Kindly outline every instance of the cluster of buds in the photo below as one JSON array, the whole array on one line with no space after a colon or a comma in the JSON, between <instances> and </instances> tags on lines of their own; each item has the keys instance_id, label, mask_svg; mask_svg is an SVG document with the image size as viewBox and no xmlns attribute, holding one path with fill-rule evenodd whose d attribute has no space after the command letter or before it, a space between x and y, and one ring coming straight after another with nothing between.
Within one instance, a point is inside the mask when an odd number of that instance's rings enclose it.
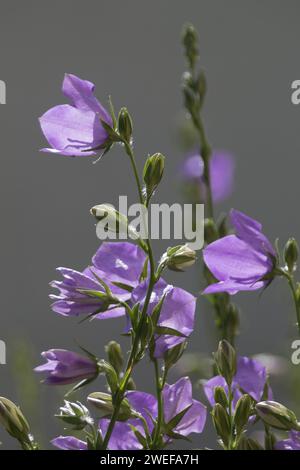
<instances>
[{"instance_id":1,"label":"cluster of buds","mask_svg":"<svg viewBox=\"0 0 300 470\"><path fill-rule=\"evenodd\" d=\"M0 423L9 434L20 442L24 450L25 449L35 449L35 444L32 437L30 433L30 428L28 423L24 415L19 407L14 403L8 399L0 396Z\"/></svg>"}]
</instances>

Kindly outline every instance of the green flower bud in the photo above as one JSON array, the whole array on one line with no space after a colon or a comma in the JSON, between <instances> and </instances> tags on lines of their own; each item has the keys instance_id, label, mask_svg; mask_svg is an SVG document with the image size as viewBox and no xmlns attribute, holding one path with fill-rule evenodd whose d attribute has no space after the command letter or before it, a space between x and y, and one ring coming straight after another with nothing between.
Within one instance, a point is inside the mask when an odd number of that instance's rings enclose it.
<instances>
[{"instance_id":1,"label":"green flower bud","mask_svg":"<svg viewBox=\"0 0 300 470\"><path fill-rule=\"evenodd\" d=\"M251 412L253 401L253 399L247 394L241 396L236 405L234 416L234 423L236 427L237 434L239 435L243 429L244 427L248 422Z\"/></svg>"},{"instance_id":2,"label":"green flower bud","mask_svg":"<svg viewBox=\"0 0 300 470\"><path fill-rule=\"evenodd\" d=\"M106 346L105 348L108 358L109 362L114 368L119 375L122 371L124 363L124 360L120 344L114 341L110 341Z\"/></svg>"},{"instance_id":3,"label":"green flower bud","mask_svg":"<svg viewBox=\"0 0 300 470\"><path fill-rule=\"evenodd\" d=\"M90 415L89 411L84 405L79 402L74 403L64 400L65 405L62 407L60 407L60 413L56 417L60 419L66 423L72 426L76 430L81 430L85 428L89 424L93 425L93 420Z\"/></svg>"},{"instance_id":4,"label":"green flower bud","mask_svg":"<svg viewBox=\"0 0 300 470\"><path fill-rule=\"evenodd\" d=\"M118 129L119 133L124 140L129 143L131 139L133 127L132 124L132 120L129 113L128 112L127 108L123 107L121 109L119 113L118 120Z\"/></svg>"},{"instance_id":5,"label":"green flower bud","mask_svg":"<svg viewBox=\"0 0 300 470\"><path fill-rule=\"evenodd\" d=\"M92 404L101 412L101 416L109 417L113 414L114 408L111 395L106 393L98 392L92 392L87 398L88 402ZM125 421L130 418L134 416L133 410L132 410L129 402L125 397L121 403L120 410L118 416L118 421Z\"/></svg>"},{"instance_id":6,"label":"green flower bud","mask_svg":"<svg viewBox=\"0 0 300 470\"><path fill-rule=\"evenodd\" d=\"M164 162L165 158L161 153L157 153L148 157L144 166L143 175L143 179L146 186L147 194L148 197L151 196L159 184L162 178L164 170Z\"/></svg>"},{"instance_id":7,"label":"green flower bud","mask_svg":"<svg viewBox=\"0 0 300 470\"><path fill-rule=\"evenodd\" d=\"M287 242L284 249L284 258L286 265L288 269L291 273L296 269L296 265L298 257L299 250L297 242L294 238L290 238Z\"/></svg>"},{"instance_id":8,"label":"green flower bud","mask_svg":"<svg viewBox=\"0 0 300 470\"><path fill-rule=\"evenodd\" d=\"M182 342L174 347L170 349L169 349L165 352L164 357L165 368L168 370L174 365L178 362L186 348L187 344L186 342Z\"/></svg>"},{"instance_id":9,"label":"green flower bud","mask_svg":"<svg viewBox=\"0 0 300 470\"><path fill-rule=\"evenodd\" d=\"M214 390L214 396L215 402L221 405L226 409L228 406L228 399L225 391L223 387L219 386L216 386Z\"/></svg>"},{"instance_id":10,"label":"green flower bud","mask_svg":"<svg viewBox=\"0 0 300 470\"><path fill-rule=\"evenodd\" d=\"M231 434L231 430L230 419L228 414L224 407L218 403L214 406L212 413L212 417L215 428L218 435L222 440L226 448L228 446L230 439Z\"/></svg>"},{"instance_id":11,"label":"green flower bud","mask_svg":"<svg viewBox=\"0 0 300 470\"><path fill-rule=\"evenodd\" d=\"M214 356L215 362L220 374L225 378L226 382L230 385L234 376L236 372L236 364L237 362L236 357L236 353L234 349L227 340L223 340L219 342L218 349Z\"/></svg>"},{"instance_id":12,"label":"green flower bud","mask_svg":"<svg viewBox=\"0 0 300 470\"><path fill-rule=\"evenodd\" d=\"M198 37L197 32L193 25L192 24L188 24L184 26L182 35L182 39L183 45L185 49L185 53L190 67L191 68L193 69L195 64L198 57Z\"/></svg>"},{"instance_id":13,"label":"green flower bud","mask_svg":"<svg viewBox=\"0 0 300 470\"><path fill-rule=\"evenodd\" d=\"M30 435L29 437L30 430L29 425L20 408L11 401L4 397L0 397L0 423L9 434L13 437L17 439L21 442L30 442Z\"/></svg>"},{"instance_id":14,"label":"green flower bud","mask_svg":"<svg viewBox=\"0 0 300 470\"><path fill-rule=\"evenodd\" d=\"M271 401L264 401L256 404L256 410L258 415L264 422L266 424L277 429L289 431L290 430L300 430L300 425L297 421L296 415L293 412L283 405L277 402Z\"/></svg>"},{"instance_id":15,"label":"green flower bud","mask_svg":"<svg viewBox=\"0 0 300 470\"><path fill-rule=\"evenodd\" d=\"M168 248L166 253L162 257L159 266L163 267L167 267L173 271L183 271L191 266L195 263L196 257L196 252L190 248L186 243L185 245L175 246L177 247Z\"/></svg>"},{"instance_id":16,"label":"green flower bud","mask_svg":"<svg viewBox=\"0 0 300 470\"><path fill-rule=\"evenodd\" d=\"M262 446L255 440L251 438L249 438L243 435L240 439L237 446L237 450L264 450Z\"/></svg>"},{"instance_id":17,"label":"green flower bud","mask_svg":"<svg viewBox=\"0 0 300 470\"><path fill-rule=\"evenodd\" d=\"M208 244L218 239L218 231L214 221L212 219L206 218L204 222L204 236L205 240Z\"/></svg>"},{"instance_id":18,"label":"green flower bud","mask_svg":"<svg viewBox=\"0 0 300 470\"><path fill-rule=\"evenodd\" d=\"M135 229L128 224L128 220L126 216L117 211L112 205L108 204L101 204L93 206L90 210L90 212L97 220L97 221L102 223L104 232L108 232L112 234L117 234L121 237L127 238L128 233L132 239L139 239Z\"/></svg>"}]
</instances>

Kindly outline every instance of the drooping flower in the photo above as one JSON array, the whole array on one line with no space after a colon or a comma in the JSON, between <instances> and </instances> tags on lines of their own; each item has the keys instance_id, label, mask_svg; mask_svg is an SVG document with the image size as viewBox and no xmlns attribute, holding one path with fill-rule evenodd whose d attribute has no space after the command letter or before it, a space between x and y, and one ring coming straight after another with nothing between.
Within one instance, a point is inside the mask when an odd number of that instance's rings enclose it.
<instances>
[{"instance_id":1,"label":"drooping flower","mask_svg":"<svg viewBox=\"0 0 300 470\"><path fill-rule=\"evenodd\" d=\"M44 381L46 384L53 385L64 385L76 382L85 379L94 378L97 374L97 362L88 357L83 356L71 351L60 349L52 349L41 353L42 356L47 362L33 369L37 372L46 374Z\"/></svg>"},{"instance_id":2,"label":"drooping flower","mask_svg":"<svg viewBox=\"0 0 300 470\"><path fill-rule=\"evenodd\" d=\"M293 430L289 432L289 437L290 438L279 441L275 444L275 449L278 450L300 450L300 432Z\"/></svg>"},{"instance_id":3,"label":"drooping flower","mask_svg":"<svg viewBox=\"0 0 300 470\"><path fill-rule=\"evenodd\" d=\"M94 90L94 84L71 74L65 74L62 89L65 96L70 99L71 105L67 104L55 106L46 112L39 120L42 131L49 143L51 147L42 149L42 151L69 156L91 156L96 155L95 151L88 149L104 146L107 140L108 136L101 123L101 120L112 126L112 120L109 114L93 94Z\"/></svg>"},{"instance_id":4,"label":"drooping flower","mask_svg":"<svg viewBox=\"0 0 300 470\"><path fill-rule=\"evenodd\" d=\"M164 412L164 420L167 426L179 413L186 411L172 429L173 432L182 436L187 436L192 433L202 433L206 420L206 407L200 402L192 398L192 386L189 378L185 377L178 380L175 384L171 385L166 384L163 390ZM145 437L145 431L140 419L134 418L124 422L116 422L114 429L108 444L108 450L136 450L143 448L133 431L132 425ZM135 391L128 391L126 397L133 409L142 415L147 424L150 435L153 430L153 422L157 417L158 410L156 398L152 395L147 393ZM59 448L67 449L67 446L71 450L78 446L82 447L82 441L76 442L69 440L68 436L64 438L60 437L53 440L52 443ZM109 423L109 419L102 418L99 422L99 426L102 436L105 436ZM167 435L164 438L166 442L170 443L173 439Z\"/></svg>"},{"instance_id":5,"label":"drooping flower","mask_svg":"<svg viewBox=\"0 0 300 470\"><path fill-rule=\"evenodd\" d=\"M211 186L213 201L216 203L221 202L230 196L233 190L234 178L234 161L232 155L225 151L214 151L211 156L210 163L210 174ZM199 154L195 154L186 158L181 171L183 178L190 183L198 185L201 199L205 202L206 194L206 187L203 179L204 165L202 158Z\"/></svg>"},{"instance_id":6,"label":"drooping flower","mask_svg":"<svg viewBox=\"0 0 300 470\"><path fill-rule=\"evenodd\" d=\"M111 318L126 315L125 307L116 305L107 305L105 298L90 295L89 290L103 294L104 288L99 282L100 277L110 288L115 299L126 301L130 306L139 303L142 308L145 299L148 285L148 280L141 281L141 275L144 268L146 257L142 249L132 243L124 242L104 242L100 247L92 259L92 266L86 269L82 273L66 268L58 268L65 278L62 282L54 281L50 284L61 291L58 296L50 295L54 301L51 307L54 311L66 316L71 316L83 314L94 314L97 319ZM168 284L161 278L154 287L147 313L151 314L155 306L164 297L163 303L159 319L159 326L170 328L180 332L182 336L162 335L156 338L156 346L155 355L160 358L165 351L184 341L193 331L196 300L194 296L184 290Z\"/></svg>"},{"instance_id":7,"label":"drooping flower","mask_svg":"<svg viewBox=\"0 0 300 470\"><path fill-rule=\"evenodd\" d=\"M238 358L237 365L237 371L232 383L233 401L233 406L234 408L239 398L245 393L249 394L255 401L260 401L263 395L267 381L267 372L265 367L257 360L242 356ZM205 382L204 389L205 394L211 406L215 406L214 392L215 388L219 386L224 388L227 395L228 393L228 388L225 380L222 376L218 375ZM270 388L268 388L268 398L272 400L272 392Z\"/></svg>"},{"instance_id":8,"label":"drooping flower","mask_svg":"<svg viewBox=\"0 0 300 470\"><path fill-rule=\"evenodd\" d=\"M226 292L232 295L240 291L249 291L259 289L267 285L270 280L270 276L275 266L276 255L275 251L270 242L262 232L262 226L259 222L236 210L232 209L230 213L231 222L235 229L236 234L226 236L208 245L204 250L203 254L205 263L213 275L219 282L208 286L205 290L203 294L211 294L219 292Z\"/></svg>"}]
</instances>

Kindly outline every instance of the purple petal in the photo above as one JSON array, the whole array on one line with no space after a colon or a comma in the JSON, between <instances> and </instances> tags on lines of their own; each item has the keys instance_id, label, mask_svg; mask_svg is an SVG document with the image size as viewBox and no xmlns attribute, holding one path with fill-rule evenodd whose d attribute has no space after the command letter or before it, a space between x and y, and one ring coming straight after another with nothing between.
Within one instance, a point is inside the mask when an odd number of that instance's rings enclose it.
<instances>
[{"instance_id":1,"label":"purple petal","mask_svg":"<svg viewBox=\"0 0 300 470\"><path fill-rule=\"evenodd\" d=\"M52 444L56 447L62 450L87 450L87 444L83 441L76 438L72 436L59 436L51 441Z\"/></svg>"},{"instance_id":2,"label":"purple petal","mask_svg":"<svg viewBox=\"0 0 300 470\"><path fill-rule=\"evenodd\" d=\"M246 281L242 282L238 282L230 279L225 281L221 281L221 282L209 285L203 292L203 294L213 294L222 292L226 292L231 295L233 295L240 291L253 291L261 288L265 286L266 282L262 281L254 282L251 279L250 283Z\"/></svg>"},{"instance_id":3,"label":"purple petal","mask_svg":"<svg viewBox=\"0 0 300 470\"><path fill-rule=\"evenodd\" d=\"M112 282L117 282L125 284L135 288L139 283L139 279L143 269L146 257L143 251L137 246L131 243L125 242L117 242L113 243L109 242L104 242L93 257L93 264L99 271L103 273L104 277Z\"/></svg>"},{"instance_id":4,"label":"purple petal","mask_svg":"<svg viewBox=\"0 0 300 470\"><path fill-rule=\"evenodd\" d=\"M116 422L116 423L108 444L108 450L137 450L142 449L142 446L137 439L134 433L131 429L129 424L125 422ZM99 422L99 427L101 431L103 436L105 436L110 420L106 419L101 419Z\"/></svg>"},{"instance_id":5,"label":"purple petal","mask_svg":"<svg viewBox=\"0 0 300 470\"><path fill-rule=\"evenodd\" d=\"M215 405L214 392L215 388L219 386L224 388L224 389L227 395L228 393L228 388L225 380L222 376L218 375L204 382L203 389L205 394L208 401L212 407Z\"/></svg>"},{"instance_id":6,"label":"purple petal","mask_svg":"<svg viewBox=\"0 0 300 470\"><path fill-rule=\"evenodd\" d=\"M182 168L182 173L183 177L189 180L201 181L201 178L203 174L204 168L204 164L202 158L197 154L189 157L185 160L183 165Z\"/></svg>"},{"instance_id":7,"label":"purple petal","mask_svg":"<svg viewBox=\"0 0 300 470\"><path fill-rule=\"evenodd\" d=\"M235 166L233 157L225 151L213 151L210 162L210 175L213 201L217 203L222 201L230 196L233 190L234 180L234 172Z\"/></svg>"},{"instance_id":8,"label":"purple petal","mask_svg":"<svg viewBox=\"0 0 300 470\"><path fill-rule=\"evenodd\" d=\"M278 450L300 450L300 432L295 431L291 431L289 434L289 439L278 441L275 445L275 449Z\"/></svg>"},{"instance_id":9,"label":"purple petal","mask_svg":"<svg viewBox=\"0 0 300 470\"><path fill-rule=\"evenodd\" d=\"M234 379L237 383L241 389L253 397L256 401L260 401L263 394L266 382L267 376L265 367L257 360L246 357L238 357L237 372Z\"/></svg>"}]
</instances>

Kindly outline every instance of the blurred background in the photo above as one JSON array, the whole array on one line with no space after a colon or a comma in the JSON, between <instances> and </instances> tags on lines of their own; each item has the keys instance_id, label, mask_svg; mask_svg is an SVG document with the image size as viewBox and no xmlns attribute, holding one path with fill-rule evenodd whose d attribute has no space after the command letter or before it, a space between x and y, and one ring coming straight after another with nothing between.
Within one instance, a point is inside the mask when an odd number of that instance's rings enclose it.
<instances>
[{"instance_id":1,"label":"blurred background","mask_svg":"<svg viewBox=\"0 0 300 470\"><path fill-rule=\"evenodd\" d=\"M116 108L127 106L134 120L135 148L140 171L147 154L159 151L167 156L165 175L154 202L180 202L182 197L178 170L185 154L178 135L182 115L181 77L185 66L180 39L182 24L191 20L199 31L202 66L207 73L208 91L205 109L205 121L209 140L214 148L226 149L236 158L236 181L233 196L217 207L218 214L234 207L261 221L269 238L284 243L290 235L300 239L300 226L298 210L300 158L300 108L291 104L291 82L300 78L298 58L300 5L298 1L263 0L186 0L182 2L151 0L106 1L102 0L1 1L0 20L0 39L1 57L0 78L7 84L7 104L0 107L1 170L0 174L2 294L0 298L0 338L7 344L7 365L0 365L0 394L17 402L31 419L33 432L45 448L51 448L49 440L64 430L53 416L66 390L42 386L32 370L40 361L40 352L53 347L76 349L76 341L102 357L105 344L111 339L119 340L123 327L122 320L78 324L78 320L61 317L50 310L49 283L56 276L55 269L59 265L83 270L99 245L89 210L94 203L106 202L117 203L119 194L127 194L130 202L136 202L136 193L128 163L120 148L116 147L95 166L86 158L76 159L39 153L45 142L39 128L38 117L54 105L66 102L60 91L65 71L95 82L97 96L105 105L110 93ZM276 398L299 412L300 366L292 366L290 360L292 339L297 339L294 310L285 281L276 281L263 293L241 293L234 299L241 309L241 332L237 342L239 354L246 355L269 353L280 357L284 375L270 377ZM188 352L198 351L199 357L188 356L182 368L188 368L194 381L204 377L202 357L210 356L216 347L212 312L205 298L198 301L196 326ZM200 269L197 265L184 274L168 275L168 280L196 294L200 292ZM138 387L143 390L152 391L152 376L141 366L135 376ZM193 447L215 446L215 437L209 425L205 433L193 441ZM0 429L0 440L5 448L15 448L16 444ZM156 256L160 256L163 247L156 243ZM201 390L195 387L195 397L201 397ZM125 348L128 340L120 338Z\"/></svg>"}]
</instances>

